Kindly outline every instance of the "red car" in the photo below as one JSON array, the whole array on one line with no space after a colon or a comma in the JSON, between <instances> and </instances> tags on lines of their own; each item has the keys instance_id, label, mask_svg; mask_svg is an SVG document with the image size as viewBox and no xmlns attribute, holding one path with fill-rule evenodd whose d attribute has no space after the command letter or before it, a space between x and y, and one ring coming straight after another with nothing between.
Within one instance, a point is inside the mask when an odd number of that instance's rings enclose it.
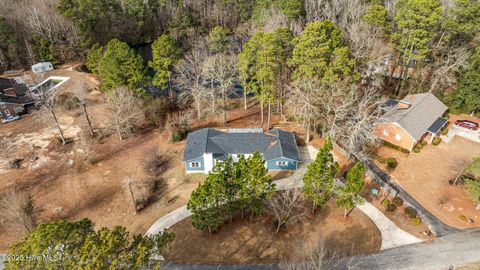
<instances>
[{"instance_id":1,"label":"red car","mask_svg":"<svg viewBox=\"0 0 480 270\"><path fill-rule=\"evenodd\" d=\"M466 120L457 120L455 123L455 125L465 128L473 130L478 130L479 127L478 124L472 121Z\"/></svg>"}]
</instances>

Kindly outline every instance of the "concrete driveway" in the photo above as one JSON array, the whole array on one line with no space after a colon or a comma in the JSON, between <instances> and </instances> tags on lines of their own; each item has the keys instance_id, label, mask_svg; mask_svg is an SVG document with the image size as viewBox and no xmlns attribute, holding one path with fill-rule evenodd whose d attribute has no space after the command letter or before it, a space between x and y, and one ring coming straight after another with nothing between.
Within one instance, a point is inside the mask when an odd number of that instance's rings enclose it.
<instances>
[{"instance_id":1,"label":"concrete driveway","mask_svg":"<svg viewBox=\"0 0 480 270\"><path fill-rule=\"evenodd\" d=\"M477 131L467 129L465 128L454 125L451 125L451 126L447 135L441 137L443 141L448 143L454 136L459 136L470 140L475 142L480 143L480 130L475 130Z\"/></svg>"}]
</instances>

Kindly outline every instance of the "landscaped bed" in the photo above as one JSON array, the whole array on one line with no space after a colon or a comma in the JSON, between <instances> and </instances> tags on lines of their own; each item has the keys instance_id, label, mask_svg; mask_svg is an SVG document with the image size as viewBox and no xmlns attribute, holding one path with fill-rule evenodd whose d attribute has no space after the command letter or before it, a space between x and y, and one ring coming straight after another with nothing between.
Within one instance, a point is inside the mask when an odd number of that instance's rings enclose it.
<instances>
[{"instance_id":1,"label":"landscaped bed","mask_svg":"<svg viewBox=\"0 0 480 270\"><path fill-rule=\"evenodd\" d=\"M367 254L381 250L381 235L379 230L369 218L356 208L346 220L343 216L343 209L335 207L335 202L331 199L327 207L313 215L309 213L307 218L303 223L293 224L283 228L276 235L272 219L267 216L263 216L245 220L237 219L220 227L218 231L211 235L207 232L193 228L190 217L173 226L170 230L176 237L171 249L162 255L169 261L205 263L263 263L278 262L288 258L293 259L299 259L298 257L292 258L295 251L319 247L322 237L329 252L335 252L342 256L346 256L354 254Z\"/></svg>"},{"instance_id":2,"label":"landscaped bed","mask_svg":"<svg viewBox=\"0 0 480 270\"><path fill-rule=\"evenodd\" d=\"M408 216L405 212L405 208L409 206L404 204L402 199L397 198L396 200L393 196L388 196L382 192L378 195L374 196L371 191L373 189L380 190L380 187L376 184L369 181L362 195L367 201L371 203L400 228L418 238L425 240L431 240L435 238L435 235L433 235L425 222L419 217L412 218ZM385 206L388 201L390 205L395 204L394 208ZM417 224L418 220L421 224ZM392 208L395 209L391 212Z\"/></svg>"}]
</instances>

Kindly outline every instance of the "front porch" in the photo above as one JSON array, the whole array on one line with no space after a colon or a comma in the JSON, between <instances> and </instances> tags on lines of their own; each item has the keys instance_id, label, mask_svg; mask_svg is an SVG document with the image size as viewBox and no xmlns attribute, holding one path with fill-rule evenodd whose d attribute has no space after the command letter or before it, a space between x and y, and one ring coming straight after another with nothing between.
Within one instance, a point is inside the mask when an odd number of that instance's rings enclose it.
<instances>
[{"instance_id":1,"label":"front porch","mask_svg":"<svg viewBox=\"0 0 480 270\"><path fill-rule=\"evenodd\" d=\"M437 137L441 131L445 126L448 122L448 120L440 117L428 128L425 138L423 139L429 143L427 144L432 144L433 141L435 137Z\"/></svg>"}]
</instances>

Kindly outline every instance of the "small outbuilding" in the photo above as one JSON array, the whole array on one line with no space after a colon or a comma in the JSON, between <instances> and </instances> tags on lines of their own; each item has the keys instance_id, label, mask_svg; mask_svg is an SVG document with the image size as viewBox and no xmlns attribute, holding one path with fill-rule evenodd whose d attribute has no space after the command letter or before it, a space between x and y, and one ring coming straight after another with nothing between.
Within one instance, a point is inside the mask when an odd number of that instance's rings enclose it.
<instances>
[{"instance_id":1,"label":"small outbuilding","mask_svg":"<svg viewBox=\"0 0 480 270\"><path fill-rule=\"evenodd\" d=\"M50 62L41 62L36 64L35 64L31 66L32 70L35 74L40 73L41 73L52 70L54 69L52 63Z\"/></svg>"}]
</instances>

